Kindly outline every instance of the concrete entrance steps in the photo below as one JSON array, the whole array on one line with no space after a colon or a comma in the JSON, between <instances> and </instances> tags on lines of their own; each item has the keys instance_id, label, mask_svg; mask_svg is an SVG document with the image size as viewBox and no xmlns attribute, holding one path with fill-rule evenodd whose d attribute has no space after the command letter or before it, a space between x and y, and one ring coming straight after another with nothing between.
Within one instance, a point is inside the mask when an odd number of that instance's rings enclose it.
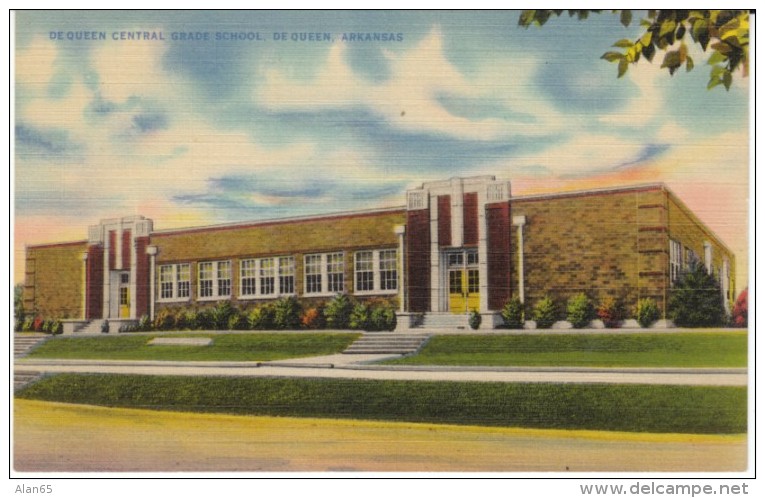
<instances>
[{"instance_id":1,"label":"concrete entrance steps","mask_svg":"<svg viewBox=\"0 0 765 498\"><path fill-rule=\"evenodd\" d=\"M14 358L20 358L26 356L30 351L51 337L50 335L44 334L14 334Z\"/></svg>"},{"instance_id":2,"label":"concrete entrance steps","mask_svg":"<svg viewBox=\"0 0 765 498\"><path fill-rule=\"evenodd\" d=\"M431 335L425 334L409 334L393 332L375 332L365 334L346 349L342 354L410 354L415 353L420 350L429 339Z\"/></svg>"},{"instance_id":3,"label":"concrete entrance steps","mask_svg":"<svg viewBox=\"0 0 765 498\"><path fill-rule=\"evenodd\" d=\"M430 312L424 314L421 322L418 328L427 329L465 329L465 330L469 329L469 325L468 321L469 315L465 314L437 313Z\"/></svg>"},{"instance_id":4,"label":"concrete entrance steps","mask_svg":"<svg viewBox=\"0 0 765 498\"><path fill-rule=\"evenodd\" d=\"M45 375L43 372L31 371L24 371L22 372L14 372L14 391L17 391L30 384L40 379Z\"/></svg>"}]
</instances>

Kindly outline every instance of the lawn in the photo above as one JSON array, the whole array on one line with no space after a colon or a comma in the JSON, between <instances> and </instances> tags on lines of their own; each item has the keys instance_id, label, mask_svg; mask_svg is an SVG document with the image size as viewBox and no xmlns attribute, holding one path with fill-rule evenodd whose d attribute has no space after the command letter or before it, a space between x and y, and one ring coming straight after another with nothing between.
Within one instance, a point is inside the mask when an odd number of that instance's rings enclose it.
<instances>
[{"instance_id":1,"label":"lawn","mask_svg":"<svg viewBox=\"0 0 765 498\"><path fill-rule=\"evenodd\" d=\"M208 361L265 361L301 357L318 356L339 353L349 346L360 335L341 333L302 333L298 334L282 333L230 334L174 334L170 337L212 337L213 344L206 346L148 345L149 341L155 337L162 337L162 334L109 336L99 337L57 337L44 343L32 351L28 358L141 360Z\"/></svg>"},{"instance_id":2,"label":"lawn","mask_svg":"<svg viewBox=\"0 0 765 498\"><path fill-rule=\"evenodd\" d=\"M694 333L631 333L627 332L595 334L552 334L452 335L434 336L417 355L389 361L386 363L416 365L509 366L633 367L747 367L747 332L730 331L707 332Z\"/></svg>"},{"instance_id":3,"label":"lawn","mask_svg":"<svg viewBox=\"0 0 765 498\"><path fill-rule=\"evenodd\" d=\"M230 414L379 420L486 426L666 433L739 434L747 431L747 392L745 387L642 385L619 385L398 381L342 379L209 377L186 377L97 374L59 374L44 378L16 393L17 398L115 407Z\"/></svg>"}]
</instances>

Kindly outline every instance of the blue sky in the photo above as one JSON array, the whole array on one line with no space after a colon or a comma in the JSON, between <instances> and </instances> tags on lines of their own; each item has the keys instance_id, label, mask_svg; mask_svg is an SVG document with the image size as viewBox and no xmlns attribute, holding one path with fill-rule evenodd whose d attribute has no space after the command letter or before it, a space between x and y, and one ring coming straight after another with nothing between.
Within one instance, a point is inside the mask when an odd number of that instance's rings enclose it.
<instances>
[{"instance_id":1,"label":"blue sky","mask_svg":"<svg viewBox=\"0 0 765 498\"><path fill-rule=\"evenodd\" d=\"M746 268L749 81L738 77L730 91L705 89L708 73L704 55L694 52L697 69L670 77L659 67L661 58L631 67L624 79L616 79L616 66L598 58L619 38L636 38L640 26L625 28L608 12L582 22L563 16L540 28L517 28L518 12L350 12L38 12L15 13L15 227L17 260L23 258L23 244L84 238L87 226L102 218L139 214L154 218L156 228L257 219L403 204L403 190L428 180L490 173L510 181L515 194L663 180L737 252L739 269ZM113 40L116 32L151 32L165 40ZM258 40L216 40L216 33L259 33ZM385 40L343 41L343 34L385 33ZM106 40L68 40L85 31L105 34ZM179 33L207 33L208 40L180 40ZM299 40L315 32L320 41ZM287 41L274 40L274 34L286 33Z\"/></svg>"}]
</instances>

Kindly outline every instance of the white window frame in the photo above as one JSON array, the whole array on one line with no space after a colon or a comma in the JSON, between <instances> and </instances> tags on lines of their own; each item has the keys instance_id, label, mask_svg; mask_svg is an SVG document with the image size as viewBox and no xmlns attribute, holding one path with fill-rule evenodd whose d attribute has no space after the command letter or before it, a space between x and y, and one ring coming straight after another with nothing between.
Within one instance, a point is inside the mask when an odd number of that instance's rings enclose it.
<instances>
[{"instance_id":1,"label":"white window frame","mask_svg":"<svg viewBox=\"0 0 765 498\"><path fill-rule=\"evenodd\" d=\"M223 260L219 261L208 261L197 263L197 274L198 284L197 297L199 301L213 301L225 299L230 299L232 294L232 266L230 260ZM202 274L202 267L210 264L211 271L210 272L211 278L204 281L212 281L212 296L202 296L203 283ZM228 293L222 294L220 282L228 279ZM221 270L224 270L226 265L228 265L228 278L221 278Z\"/></svg>"},{"instance_id":2,"label":"white window frame","mask_svg":"<svg viewBox=\"0 0 765 498\"><path fill-rule=\"evenodd\" d=\"M303 276L304 290L303 294L309 296L333 296L347 291L345 283L345 256L344 252L330 252L324 253L308 254L304 255L304 263ZM309 291L308 277L313 275L318 276L320 280L319 285L319 290ZM343 275L340 281L341 289L333 288L330 281L330 276L339 273ZM308 273L309 267L315 267L317 264L319 268L319 272ZM309 259L314 260L309 266ZM339 264L340 271L336 271ZM330 272L331 268L335 271Z\"/></svg>"},{"instance_id":3,"label":"white window frame","mask_svg":"<svg viewBox=\"0 0 765 498\"><path fill-rule=\"evenodd\" d=\"M669 262L670 280L670 285L672 285L680 279L683 269L683 245L678 241L671 238L669 242L670 246Z\"/></svg>"},{"instance_id":4,"label":"white window frame","mask_svg":"<svg viewBox=\"0 0 765 498\"><path fill-rule=\"evenodd\" d=\"M358 251L354 253L354 276L353 280L354 286L354 295L375 295L386 294L395 295L398 291L398 256L397 249L393 248L386 248L384 249L374 249ZM371 273L373 274L372 289L365 290L358 288L358 278L360 273L369 273L370 269L359 269L359 259L360 255L367 255L371 253L372 257ZM394 284L394 288L384 289L384 285L383 272L392 271L395 273ZM383 267L385 262L390 262L392 259L383 257L391 253L393 254L393 269Z\"/></svg>"},{"instance_id":5,"label":"white window frame","mask_svg":"<svg viewBox=\"0 0 765 498\"><path fill-rule=\"evenodd\" d=\"M250 258L239 261L239 282L238 299L244 300L251 299L275 299L284 296L295 295L295 256L273 256L261 258ZM273 292L264 293L263 278L273 278ZM282 279L292 277L292 292L283 290ZM245 293L245 278L254 280L253 293ZM270 260L271 266L267 265Z\"/></svg>"},{"instance_id":6,"label":"white window frame","mask_svg":"<svg viewBox=\"0 0 765 498\"><path fill-rule=\"evenodd\" d=\"M191 298L191 263L179 263L175 264L160 264L157 273L157 290L158 302L188 302ZM163 292L162 284L170 284L170 297L162 297ZM180 283L186 283L188 291L187 295L183 296L180 291ZM163 281L163 269L169 269L170 281ZM185 268L187 278L181 280L181 270Z\"/></svg>"}]
</instances>

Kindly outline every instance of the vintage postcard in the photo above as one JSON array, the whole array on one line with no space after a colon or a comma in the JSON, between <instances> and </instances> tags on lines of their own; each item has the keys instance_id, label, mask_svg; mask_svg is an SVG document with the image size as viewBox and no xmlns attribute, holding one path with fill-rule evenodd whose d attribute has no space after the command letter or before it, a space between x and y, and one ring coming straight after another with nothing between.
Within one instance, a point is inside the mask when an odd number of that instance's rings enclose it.
<instances>
[{"instance_id":1,"label":"vintage postcard","mask_svg":"<svg viewBox=\"0 0 765 498\"><path fill-rule=\"evenodd\" d=\"M509 476L533 473L680 473L746 476L753 464L748 448L748 320L751 117L748 10L590 11L338 11L18 11L13 13L13 207L14 365L12 474L20 475L229 472L260 474L273 472L498 473ZM630 481L622 494L649 493Z\"/></svg>"}]
</instances>

